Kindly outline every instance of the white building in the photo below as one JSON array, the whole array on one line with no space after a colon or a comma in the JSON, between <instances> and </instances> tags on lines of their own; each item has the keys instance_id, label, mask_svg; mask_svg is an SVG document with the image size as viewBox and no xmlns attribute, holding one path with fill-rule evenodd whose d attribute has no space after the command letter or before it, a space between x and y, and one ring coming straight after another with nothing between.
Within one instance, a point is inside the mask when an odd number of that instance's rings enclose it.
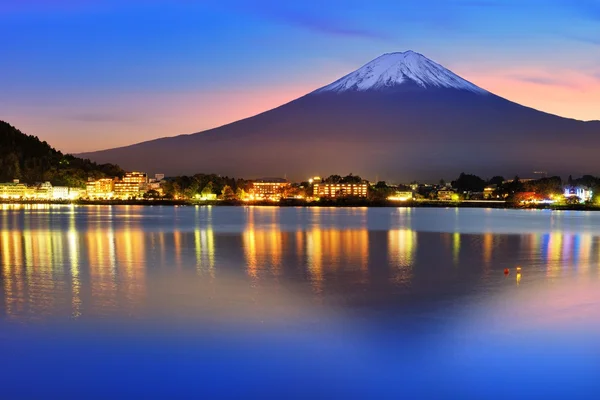
<instances>
[{"instance_id":1,"label":"white building","mask_svg":"<svg viewBox=\"0 0 600 400\"><path fill-rule=\"evenodd\" d=\"M70 192L69 187L63 186L53 186L52 189L52 199L57 200L66 200L70 198Z\"/></svg>"},{"instance_id":2,"label":"white building","mask_svg":"<svg viewBox=\"0 0 600 400\"><path fill-rule=\"evenodd\" d=\"M576 187L566 187L564 190L564 197L569 198L577 197L583 202L592 200L593 192L588 188L578 186Z\"/></svg>"}]
</instances>

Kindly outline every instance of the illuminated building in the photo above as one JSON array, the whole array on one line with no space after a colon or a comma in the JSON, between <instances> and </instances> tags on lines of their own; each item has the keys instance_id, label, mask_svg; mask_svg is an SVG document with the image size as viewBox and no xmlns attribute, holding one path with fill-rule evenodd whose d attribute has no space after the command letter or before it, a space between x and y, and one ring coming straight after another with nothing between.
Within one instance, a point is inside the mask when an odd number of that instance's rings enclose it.
<instances>
[{"instance_id":1,"label":"illuminated building","mask_svg":"<svg viewBox=\"0 0 600 400\"><path fill-rule=\"evenodd\" d=\"M45 183L38 184L33 190L31 197L35 199L42 200L50 200L52 196L53 192L53 188L50 182L43 182Z\"/></svg>"},{"instance_id":2,"label":"illuminated building","mask_svg":"<svg viewBox=\"0 0 600 400\"><path fill-rule=\"evenodd\" d=\"M85 190L77 188L69 188L69 199L71 199L72 200L81 198L85 193Z\"/></svg>"},{"instance_id":3,"label":"illuminated building","mask_svg":"<svg viewBox=\"0 0 600 400\"><path fill-rule=\"evenodd\" d=\"M53 186L52 189L52 194L51 199L62 200L68 199L70 198L69 187L61 186Z\"/></svg>"},{"instance_id":4,"label":"illuminated building","mask_svg":"<svg viewBox=\"0 0 600 400\"><path fill-rule=\"evenodd\" d=\"M254 199L261 200L265 199L274 200L279 200L283 197L284 193L290 186L290 184L287 180L279 178L270 178L268 179L263 179L257 180L253 182L252 187L249 191L249 195L250 199Z\"/></svg>"},{"instance_id":5,"label":"illuminated building","mask_svg":"<svg viewBox=\"0 0 600 400\"><path fill-rule=\"evenodd\" d=\"M567 198L579 198L581 202L591 201L593 196L593 192L588 188L578 186L576 187L566 187L564 190L564 196Z\"/></svg>"},{"instance_id":6,"label":"illuminated building","mask_svg":"<svg viewBox=\"0 0 600 400\"><path fill-rule=\"evenodd\" d=\"M106 178L96 180L90 179L86 185L86 189L87 197L91 199L108 198L112 198L114 194L114 183L113 179Z\"/></svg>"},{"instance_id":7,"label":"illuminated building","mask_svg":"<svg viewBox=\"0 0 600 400\"><path fill-rule=\"evenodd\" d=\"M52 188L52 199L61 200L65 200L70 198L70 192L69 187L61 186L55 186L53 187Z\"/></svg>"},{"instance_id":8,"label":"illuminated building","mask_svg":"<svg viewBox=\"0 0 600 400\"><path fill-rule=\"evenodd\" d=\"M19 180L15 180L11 183L0 183L0 198L7 199L18 199L26 197L28 190L27 186L25 184L19 183Z\"/></svg>"},{"instance_id":9,"label":"illuminated building","mask_svg":"<svg viewBox=\"0 0 600 400\"><path fill-rule=\"evenodd\" d=\"M150 181L146 186L146 190L148 191L153 190L157 192L161 197L164 193L164 192L160 182L156 181Z\"/></svg>"},{"instance_id":10,"label":"illuminated building","mask_svg":"<svg viewBox=\"0 0 600 400\"><path fill-rule=\"evenodd\" d=\"M454 190L450 189L442 189L437 192L438 200L447 201L452 201L454 198L455 193Z\"/></svg>"},{"instance_id":11,"label":"illuminated building","mask_svg":"<svg viewBox=\"0 0 600 400\"><path fill-rule=\"evenodd\" d=\"M155 191L161 196L165 194L161 185L165 177L165 174L155 174L154 178L149 178L147 183L141 187L147 191Z\"/></svg>"},{"instance_id":12,"label":"illuminated building","mask_svg":"<svg viewBox=\"0 0 600 400\"><path fill-rule=\"evenodd\" d=\"M348 197L367 197L368 183L365 182L361 183L313 183L313 197L325 198Z\"/></svg>"},{"instance_id":13,"label":"illuminated building","mask_svg":"<svg viewBox=\"0 0 600 400\"><path fill-rule=\"evenodd\" d=\"M398 191L392 196L388 197L388 200L395 201L408 201L413 199L413 192L411 191Z\"/></svg>"},{"instance_id":14,"label":"illuminated building","mask_svg":"<svg viewBox=\"0 0 600 400\"><path fill-rule=\"evenodd\" d=\"M134 198L140 196L148 181L146 173L138 172L129 172L125 174L122 180L114 182L114 193L115 197L123 199Z\"/></svg>"},{"instance_id":15,"label":"illuminated building","mask_svg":"<svg viewBox=\"0 0 600 400\"><path fill-rule=\"evenodd\" d=\"M491 185L484 188L483 197L485 199L490 199L496 197L494 195L497 189L497 185Z\"/></svg>"}]
</instances>

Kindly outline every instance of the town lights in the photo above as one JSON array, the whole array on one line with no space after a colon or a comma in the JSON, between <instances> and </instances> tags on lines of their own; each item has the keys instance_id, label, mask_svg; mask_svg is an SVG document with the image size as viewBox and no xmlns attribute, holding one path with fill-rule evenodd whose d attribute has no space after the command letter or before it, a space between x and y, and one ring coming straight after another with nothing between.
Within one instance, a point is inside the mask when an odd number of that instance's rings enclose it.
<instances>
[{"instance_id":1,"label":"town lights","mask_svg":"<svg viewBox=\"0 0 600 400\"><path fill-rule=\"evenodd\" d=\"M391 201L402 201L402 202L410 200L410 199L411 198L402 196L403 197L397 196L389 196L387 199Z\"/></svg>"}]
</instances>

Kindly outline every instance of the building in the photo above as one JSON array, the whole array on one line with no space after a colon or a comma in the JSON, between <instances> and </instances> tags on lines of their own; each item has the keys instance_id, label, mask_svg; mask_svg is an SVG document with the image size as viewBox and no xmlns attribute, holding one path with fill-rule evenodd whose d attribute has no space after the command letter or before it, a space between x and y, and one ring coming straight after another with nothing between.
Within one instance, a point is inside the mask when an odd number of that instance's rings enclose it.
<instances>
[{"instance_id":1,"label":"building","mask_svg":"<svg viewBox=\"0 0 600 400\"><path fill-rule=\"evenodd\" d=\"M437 192L437 196L438 200L445 201L454 201L456 192L452 189L442 189Z\"/></svg>"},{"instance_id":2,"label":"building","mask_svg":"<svg viewBox=\"0 0 600 400\"><path fill-rule=\"evenodd\" d=\"M126 183L142 185L147 183L148 179L147 174L142 172L127 172L124 176L122 180L122 181Z\"/></svg>"},{"instance_id":3,"label":"building","mask_svg":"<svg viewBox=\"0 0 600 400\"><path fill-rule=\"evenodd\" d=\"M78 199L84 196L85 194L85 190L77 188L69 188L69 199L72 200Z\"/></svg>"},{"instance_id":4,"label":"building","mask_svg":"<svg viewBox=\"0 0 600 400\"><path fill-rule=\"evenodd\" d=\"M498 197L496 194L497 189L497 185L489 185L484 188L483 194L483 198L487 200L488 199L490 199Z\"/></svg>"},{"instance_id":5,"label":"building","mask_svg":"<svg viewBox=\"0 0 600 400\"><path fill-rule=\"evenodd\" d=\"M71 199L70 194L70 189L69 187L61 186L53 186L52 189L52 193L51 198L55 200L66 200Z\"/></svg>"},{"instance_id":6,"label":"building","mask_svg":"<svg viewBox=\"0 0 600 400\"><path fill-rule=\"evenodd\" d=\"M53 188L52 184L49 182L43 182L45 183L38 184L31 188L31 192L26 196L38 200L49 200L52 198Z\"/></svg>"},{"instance_id":7,"label":"building","mask_svg":"<svg viewBox=\"0 0 600 400\"><path fill-rule=\"evenodd\" d=\"M257 180L252 183L252 187L249 191L249 198L252 200L280 200L285 194L286 190L290 187L290 183L286 179L276 178L266 178Z\"/></svg>"},{"instance_id":8,"label":"building","mask_svg":"<svg viewBox=\"0 0 600 400\"><path fill-rule=\"evenodd\" d=\"M86 185L86 189L87 197L91 199L106 199L114 197L114 180L109 178L105 178L96 180L90 178Z\"/></svg>"},{"instance_id":9,"label":"building","mask_svg":"<svg viewBox=\"0 0 600 400\"><path fill-rule=\"evenodd\" d=\"M369 183L364 182L360 183L313 183L313 197L324 198L349 197L367 197Z\"/></svg>"},{"instance_id":10,"label":"building","mask_svg":"<svg viewBox=\"0 0 600 400\"><path fill-rule=\"evenodd\" d=\"M164 195L164 191L162 187L162 182L164 181L165 175L166 174L155 174L154 178L150 178L146 184L141 188L147 192L152 191L153 191L157 192L159 196L163 196Z\"/></svg>"},{"instance_id":11,"label":"building","mask_svg":"<svg viewBox=\"0 0 600 400\"><path fill-rule=\"evenodd\" d=\"M395 201L408 201L413 200L413 192L411 191L398 191L393 195L389 197L388 196L388 200Z\"/></svg>"},{"instance_id":12,"label":"building","mask_svg":"<svg viewBox=\"0 0 600 400\"><path fill-rule=\"evenodd\" d=\"M128 172L122 179L114 182L114 196L121 199L127 199L131 198L140 197L146 189L146 186L148 182L147 174L142 172Z\"/></svg>"},{"instance_id":13,"label":"building","mask_svg":"<svg viewBox=\"0 0 600 400\"><path fill-rule=\"evenodd\" d=\"M564 194L565 198L570 199L575 198L579 198L581 202L591 201L593 196L592 190L588 188L580 186L569 186L564 189Z\"/></svg>"},{"instance_id":14,"label":"building","mask_svg":"<svg viewBox=\"0 0 600 400\"><path fill-rule=\"evenodd\" d=\"M0 198L5 199L19 199L24 198L28 195L28 190L27 185L20 183L19 180L15 180L10 183L0 183Z\"/></svg>"}]
</instances>

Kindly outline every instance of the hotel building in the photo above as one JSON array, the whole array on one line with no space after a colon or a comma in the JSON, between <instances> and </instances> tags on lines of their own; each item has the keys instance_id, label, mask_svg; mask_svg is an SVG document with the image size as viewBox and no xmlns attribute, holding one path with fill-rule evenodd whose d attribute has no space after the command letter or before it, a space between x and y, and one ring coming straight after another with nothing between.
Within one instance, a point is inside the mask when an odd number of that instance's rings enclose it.
<instances>
[{"instance_id":1,"label":"hotel building","mask_svg":"<svg viewBox=\"0 0 600 400\"><path fill-rule=\"evenodd\" d=\"M87 197L91 199L101 199L112 198L114 194L114 180L109 178L105 178L96 180L91 179L87 181L86 188Z\"/></svg>"},{"instance_id":2,"label":"hotel building","mask_svg":"<svg viewBox=\"0 0 600 400\"><path fill-rule=\"evenodd\" d=\"M282 198L285 191L290 187L290 183L287 180L278 178L270 178L268 179L263 179L257 180L253 182L252 187L249 191L250 199L260 200L267 199L274 200L278 200Z\"/></svg>"},{"instance_id":3,"label":"hotel building","mask_svg":"<svg viewBox=\"0 0 600 400\"><path fill-rule=\"evenodd\" d=\"M127 172L121 181L115 181L114 186L114 193L115 197L123 199L134 198L140 196L143 192L148 181L147 174L140 172Z\"/></svg>"},{"instance_id":4,"label":"hotel building","mask_svg":"<svg viewBox=\"0 0 600 400\"><path fill-rule=\"evenodd\" d=\"M368 187L368 183L325 183L320 182L316 183L313 183L313 197L324 198L349 197L367 197Z\"/></svg>"},{"instance_id":5,"label":"hotel building","mask_svg":"<svg viewBox=\"0 0 600 400\"><path fill-rule=\"evenodd\" d=\"M5 199L20 199L25 197L28 193L28 188L26 184L19 183L19 180L15 180L10 183L0 183L0 198Z\"/></svg>"}]
</instances>

